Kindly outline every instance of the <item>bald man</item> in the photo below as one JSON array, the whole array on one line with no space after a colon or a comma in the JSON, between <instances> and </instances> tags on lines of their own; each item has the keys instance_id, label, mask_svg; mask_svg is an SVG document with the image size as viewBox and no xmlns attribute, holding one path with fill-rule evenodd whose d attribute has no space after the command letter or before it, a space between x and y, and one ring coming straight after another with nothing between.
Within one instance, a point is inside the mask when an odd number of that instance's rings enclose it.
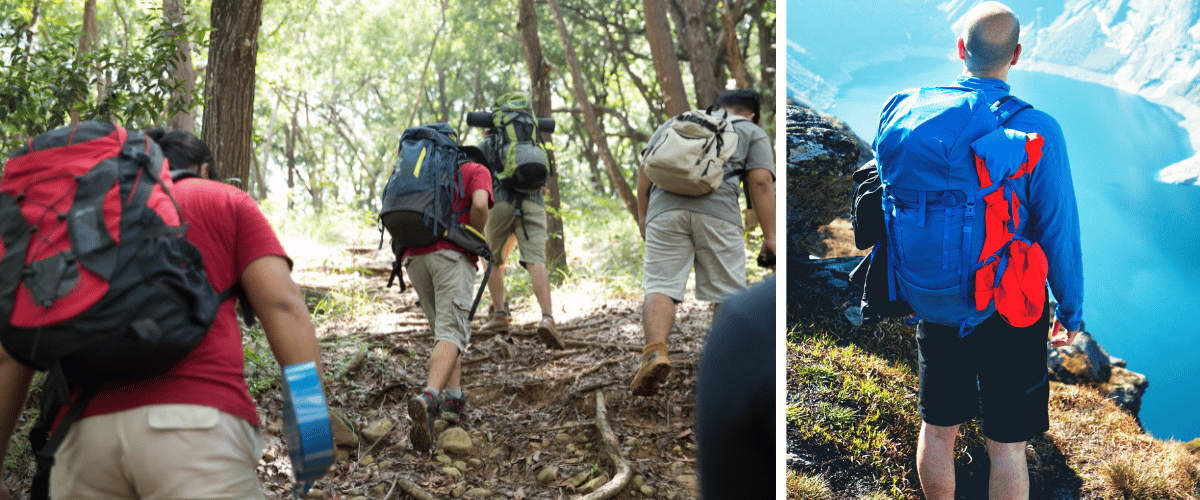
<instances>
[{"instance_id":1,"label":"bald man","mask_svg":"<svg viewBox=\"0 0 1200 500\"><path fill-rule=\"evenodd\" d=\"M1027 499L1030 491L1025 452L1027 441L1048 430L1048 384L1046 378L1047 331L1049 324L1049 307L1043 307L1040 320L1025 328L1011 326L996 312L966 334L956 325L941 325L922 320L917 326L920 378L919 401L922 423L917 452L917 467L924 495L930 500L955 499L954 443L960 426L981 414L990 463L989 492L990 499ZM1037 109L1023 109L1003 124L1007 128L1044 137L1043 156L1032 172L1008 182L1029 212L1018 231L1045 251L1049 266L1048 283L1059 304L1055 314L1069 332L1051 339L1053 345L1067 345L1082 327L1082 275L1078 214L1062 130L1054 118ZM963 17L963 30L956 44L965 69L953 86L977 92L985 103L993 103L1009 95L1008 71L1020 58L1019 21L1009 7L997 2L984 2L971 10ZM889 116L895 104L911 97L905 91L891 98L880 116Z\"/></svg>"}]
</instances>

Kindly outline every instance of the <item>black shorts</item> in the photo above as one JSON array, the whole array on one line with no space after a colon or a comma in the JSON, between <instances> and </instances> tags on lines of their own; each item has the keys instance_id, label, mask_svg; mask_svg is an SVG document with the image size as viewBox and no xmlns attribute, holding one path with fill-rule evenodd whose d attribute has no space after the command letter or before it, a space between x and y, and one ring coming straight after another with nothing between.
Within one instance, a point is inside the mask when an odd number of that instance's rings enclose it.
<instances>
[{"instance_id":1,"label":"black shorts","mask_svg":"<svg viewBox=\"0 0 1200 500\"><path fill-rule=\"evenodd\" d=\"M937 426L954 426L971 420L982 411L984 435L993 441L1007 443L1027 441L1049 429L1048 417L1047 338L1049 327L1049 308L1046 304L1041 319L1029 327L1017 328L1010 325L996 312L965 337L958 337L958 327L933 324L921 321L917 329L919 352L919 404L922 421Z\"/></svg>"}]
</instances>

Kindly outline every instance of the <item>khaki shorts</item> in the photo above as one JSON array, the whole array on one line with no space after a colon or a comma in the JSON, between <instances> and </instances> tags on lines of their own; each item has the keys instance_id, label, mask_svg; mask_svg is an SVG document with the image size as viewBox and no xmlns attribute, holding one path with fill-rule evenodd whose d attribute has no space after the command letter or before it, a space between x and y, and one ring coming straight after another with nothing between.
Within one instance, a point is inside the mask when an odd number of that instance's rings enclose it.
<instances>
[{"instance_id":1,"label":"khaki shorts","mask_svg":"<svg viewBox=\"0 0 1200 500\"><path fill-rule=\"evenodd\" d=\"M403 263L413 287L417 292L421 307L433 329L435 342L442 339L456 345L461 353L465 353L469 344L471 332L468 316L473 297L476 269L465 254L456 250L440 249L427 254L407 257Z\"/></svg>"},{"instance_id":2,"label":"khaki shorts","mask_svg":"<svg viewBox=\"0 0 1200 500\"><path fill-rule=\"evenodd\" d=\"M262 438L258 428L241 418L201 405L171 404L144 406L119 412L83 418L72 425L56 454L50 482L51 497L57 499L202 499L264 499L255 470L262 452Z\"/></svg>"},{"instance_id":3,"label":"khaki shorts","mask_svg":"<svg viewBox=\"0 0 1200 500\"><path fill-rule=\"evenodd\" d=\"M746 289L745 246L742 227L738 224L700 213L687 210L673 210L659 214L646 223L643 271L643 288L645 294L658 293L667 295L677 302L682 302L690 271L694 266L696 277L696 298L703 301L720 303L728 295Z\"/></svg>"},{"instance_id":4,"label":"khaki shorts","mask_svg":"<svg viewBox=\"0 0 1200 500\"><path fill-rule=\"evenodd\" d=\"M546 211L544 206L530 199L522 200L521 207L525 221L515 215L516 207L514 201L498 197L489 213L485 231L487 241L494 258L494 265L500 266L504 265L508 257L505 251L509 240L515 236L521 257L519 262L523 265L528 264L546 264L546 245L548 238ZM511 246L507 248L511 252Z\"/></svg>"}]
</instances>

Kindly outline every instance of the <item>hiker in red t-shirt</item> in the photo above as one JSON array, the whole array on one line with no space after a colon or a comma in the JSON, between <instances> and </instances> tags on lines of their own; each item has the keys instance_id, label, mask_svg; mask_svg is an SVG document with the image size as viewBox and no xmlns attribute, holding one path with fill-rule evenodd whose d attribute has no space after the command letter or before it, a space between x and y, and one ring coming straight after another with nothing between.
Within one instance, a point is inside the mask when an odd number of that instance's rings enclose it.
<instances>
[{"instance_id":1,"label":"hiker in red t-shirt","mask_svg":"<svg viewBox=\"0 0 1200 500\"><path fill-rule=\"evenodd\" d=\"M71 428L57 452L50 480L50 493L54 499L127 498L264 498L255 470L263 447L258 415L244 379L243 348L233 300L223 303L207 336L191 353L165 374L127 383L107 383L90 402L84 415ZM281 366L311 361L321 366L315 331L301 293L290 277L291 263L268 222L248 194L228 184L190 177L177 183L173 192L188 228L187 237L201 252L211 286L219 292L239 282L262 326L274 356ZM32 371L0 349L0 451L5 451L28 392ZM191 169L207 179L218 179L209 148L191 133L156 130L146 133L160 144L173 169ZM0 480L0 500L9 500L9 492Z\"/></svg>"},{"instance_id":2,"label":"hiker in red t-shirt","mask_svg":"<svg viewBox=\"0 0 1200 500\"><path fill-rule=\"evenodd\" d=\"M409 401L408 411L412 421L410 439L415 449L425 452L430 451L433 441L433 420L439 415L450 424L458 424L466 399L461 382L461 357L469 345L471 331L468 310L471 306L478 258L452 242L441 239L430 245L405 249L401 259L411 282L417 293L421 307L434 332L435 345L430 356L427 386ZM493 204L491 172L484 165L471 162L461 163L461 172L467 196L454 200L454 211L463 211L457 222L468 225L482 233L486 227L489 210Z\"/></svg>"}]
</instances>

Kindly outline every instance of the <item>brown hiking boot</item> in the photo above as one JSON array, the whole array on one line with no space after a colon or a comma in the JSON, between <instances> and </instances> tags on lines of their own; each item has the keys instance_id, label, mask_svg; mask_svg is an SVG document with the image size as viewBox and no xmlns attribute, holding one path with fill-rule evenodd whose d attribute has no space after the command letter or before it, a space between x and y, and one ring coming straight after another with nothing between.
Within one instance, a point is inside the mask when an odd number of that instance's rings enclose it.
<instances>
[{"instance_id":1,"label":"brown hiking boot","mask_svg":"<svg viewBox=\"0 0 1200 500\"><path fill-rule=\"evenodd\" d=\"M665 381L671 370L666 344L662 342L657 342L646 346L643 350L643 362L631 384L631 393L639 396L647 396L656 394L660 384Z\"/></svg>"},{"instance_id":2,"label":"brown hiking boot","mask_svg":"<svg viewBox=\"0 0 1200 500\"><path fill-rule=\"evenodd\" d=\"M491 332L505 334L509 332L509 322L507 312L503 310L493 312L491 319L481 326L481 331Z\"/></svg>"},{"instance_id":3,"label":"brown hiking boot","mask_svg":"<svg viewBox=\"0 0 1200 500\"><path fill-rule=\"evenodd\" d=\"M553 317L548 314L544 314L538 327L537 332L540 339L548 348L560 350L564 349L565 345L560 338L556 329Z\"/></svg>"}]
</instances>

